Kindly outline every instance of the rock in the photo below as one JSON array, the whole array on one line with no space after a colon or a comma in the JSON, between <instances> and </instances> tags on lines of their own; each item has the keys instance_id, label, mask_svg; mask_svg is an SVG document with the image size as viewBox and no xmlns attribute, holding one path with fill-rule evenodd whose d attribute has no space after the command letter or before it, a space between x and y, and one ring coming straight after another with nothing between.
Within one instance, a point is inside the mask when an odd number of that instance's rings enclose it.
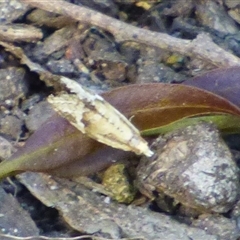
<instances>
[{"instance_id":1,"label":"rock","mask_svg":"<svg viewBox=\"0 0 240 240\"><path fill-rule=\"evenodd\" d=\"M239 235L240 237L240 232L236 225L236 221L226 218L220 215L203 214L196 220L194 220L192 226L197 227L204 230L209 234L215 234L219 235L219 239L222 240L233 240L238 239Z\"/></svg>"},{"instance_id":2,"label":"rock","mask_svg":"<svg viewBox=\"0 0 240 240\"><path fill-rule=\"evenodd\" d=\"M129 180L124 164L120 163L110 166L103 174L102 184L106 187L107 191L108 190L113 194L112 197L113 198L117 201L121 203L125 203L127 204L131 203L134 199L136 192Z\"/></svg>"},{"instance_id":3,"label":"rock","mask_svg":"<svg viewBox=\"0 0 240 240\"><path fill-rule=\"evenodd\" d=\"M239 25L240 21L240 6L237 7L228 11L229 16L231 16Z\"/></svg>"},{"instance_id":4,"label":"rock","mask_svg":"<svg viewBox=\"0 0 240 240\"><path fill-rule=\"evenodd\" d=\"M27 127L30 131L35 131L50 117L55 113L53 109L52 109L50 105L47 101L43 101L39 103L38 103L31 108L27 117L26 118L25 122Z\"/></svg>"},{"instance_id":5,"label":"rock","mask_svg":"<svg viewBox=\"0 0 240 240\"><path fill-rule=\"evenodd\" d=\"M240 2L237 0L224 0L225 5L229 8L234 8L240 5Z\"/></svg>"},{"instance_id":6,"label":"rock","mask_svg":"<svg viewBox=\"0 0 240 240\"><path fill-rule=\"evenodd\" d=\"M0 220L0 236L1 240L9 239L6 236L7 235L14 239L14 238L17 239L16 235L17 236L26 237L31 236L35 236L36 238L34 239L37 239L39 235L39 230L34 222L31 217L29 213L22 208L16 198L14 197L10 194L6 193L2 187L1 185L0 188L0 196L1 200L0 211L1 215ZM4 237L3 235L4 233L5 235Z\"/></svg>"},{"instance_id":7,"label":"rock","mask_svg":"<svg viewBox=\"0 0 240 240\"><path fill-rule=\"evenodd\" d=\"M0 160L2 160L10 157L12 153L14 150L14 148L12 144L6 139L0 136Z\"/></svg>"},{"instance_id":8,"label":"rock","mask_svg":"<svg viewBox=\"0 0 240 240\"><path fill-rule=\"evenodd\" d=\"M231 17L229 17L224 8L224 7L219 4L218 5L215 1L201 0L194 6L196 6L196 10L195 12L198 19L201 24L210 28L212 28L220 32L228 34L233 34L238 32L239 31L235 23Z\"/></svg>"},{"instance_id":9,"label":"rock","mask_svg":"<svg viewBox=\"0 0 240 240\"><path fill-rule=\"evenodd\" d=\"M237 199L239 186L238 173L238 169L227 146L221 138L218 131L214 125L207 123L200 123L200 124L189 126L185 128L177 130L155 140L151 148L155 153L153 157L149 158L142 157L137 171L138 173L137 185L142 193L152 198L154 192L161 192L173 198L185 206L195 209L201 212L207 212L211 211L220 213L229 211Z\"/></svg>"},{"instance_id":10,"label":"rock","mask_svg":"<svg viewBox=\"0 0 240 240\"><path fill-rule=\"evenodd\" d=\"M13 115L6 115L6 116L0 119L0 133L3 134L9 138L13 140L17 140L19 139L22 132L22 128L24 124L24 123L23 119L19 119L19 118Z\"/></svg>"},{"instance_id":11,"label":"rock","mask_svg":"<svg viewBox=\"0 0 240 240\"><path fill-rule=\"evenodd\" d=\"M23 3L18 0L1 0L0 3L0 22L5 23L10 23L15 20L22 16L30 9L28 5Z\"/></svg>"},{"instance_id":12,"label":"rock","mask_svg":"<svg viewBox=\"0 0 240 240\"><path fill-rule=\"evenodd\" d=\"M11 106L15 106L19 98L25 98L25 96L28 90L28 83L25 78L25 70L22 68L10 67L5 69L0 69L0 86L1 84L0 93L0 100L2 105Z\"/></svg>"},{"instance_id":13,"label":"rock","mask_svg":"<svg viewBox=\"0 0 240 240\"><path fill-rule=\"evenodd\" d=\"M182 81L185 77L183 75L176 73L169 67L161 63L160 64L155 61L148 60L146 61L142 61L144 62L139 61L138 66L138 73L136 81L137 84L147 83L154 82L158 82L169 83L173 81L178 82Z\"/></svg>"},{"instance_id":14,"label":"rock","mask_svg":"<svg viewBox=\"0 0 240 240\"><path fill-rule=\"evenodd\" d=\"M67 76L71 76L71 74L74 74L75 69L71 62L69 60L63 59L59 59L61 60L49 60L46 65L50 71L57 74L61 74Z\"/></svg>"},{"instance_id":15,"label":"rock","mask_svg":"<svg viewBox=\"0 0 240 240\"><path fill-rule=\"evenodd\" d=\"M126 80L127 69L128 65L123 56L119 52L114 42L106 35L102 32L95 28L94 31L89 31L86 35L83 41L81 42L83 51L86 55L84 61L86 65L96 70L94 72L97 76L105 78L114 84L116 82L120 82Z\"/></svg>"}]
</instances>

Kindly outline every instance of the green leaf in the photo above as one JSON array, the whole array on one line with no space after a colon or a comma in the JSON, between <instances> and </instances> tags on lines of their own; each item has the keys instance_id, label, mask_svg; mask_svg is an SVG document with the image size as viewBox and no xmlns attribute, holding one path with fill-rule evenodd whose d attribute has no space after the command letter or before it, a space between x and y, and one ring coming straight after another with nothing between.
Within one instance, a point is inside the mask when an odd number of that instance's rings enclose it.
<instances>
[{"instance_id":1,"label":"green leaf","mask_svg":"<svg viewBox=\"0 0 240 240\"><path fill-rule=\"evenodd\" d=\"M132 123L141 131L149 129L156 128L167 125L183 118L206 114L220 114L225 113L240 116L240 109L229 101L219 96L204 90L188 86L176 84L153 83L149 84L132 85L120 88L118 88L104 94L103 97L129 118L130 118Z\"/></svg>"},{"instance_id":2,"label":"green leaf","mask_svg":"<svg viewBox=\"0 0 240 240\"><path fill-rule=\"evenodd\" d=\"M240 133L240 117L228 114L214 114L210 115L206 115L202 116L201 115L190 117L184 118L166 125L155 128L149 129L144 130L141 132L143 136L152 136L158 134L164 134L177 129L185 127L189 125L196 124L203 121L208 122L214 123L218 128L220 130L225 134Z\"/></svg>"}]
</instances>

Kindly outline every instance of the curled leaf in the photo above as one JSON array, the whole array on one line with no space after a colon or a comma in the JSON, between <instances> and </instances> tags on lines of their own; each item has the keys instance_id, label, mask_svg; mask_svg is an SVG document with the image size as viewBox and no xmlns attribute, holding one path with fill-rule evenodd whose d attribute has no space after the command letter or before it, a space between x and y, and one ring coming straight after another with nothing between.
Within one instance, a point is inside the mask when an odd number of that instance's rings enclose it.
<instances>
[{"instance_id":1,"label":"curled leaf","mask_svg":"<svg viewBox=\"0 0 240 240\"><path fill-rule=\"evenodd\" d=\"M132 123L141 131L149 129L156 128L167 125L181 119L188 117L206 114L220 114L225 113L240 116L240 109L229 101L219 96L207 91L194 87L177 84L152 83L150 84L139 84L118 88L103 94L103 97L127 117L130 118Z\"/></svg>"},{"instance_id":2,"label":"curled leaf","mask_svg":"<svg viewBox=\"0 0 240 240\"><path fill-rule=\"evenodd\" d=\"M138 154L145 154L146 156L150 156L154 153L149 149L147 142L140 136L139 130L130 123L126 117L125 117L100 96L89 92L76 82L63 76L61 80L74 94L60 94L57 96L48 96L48 102L54 107L52 108L83 133L98 141L110 146L127 151L132 151Z\"/></svg>"}]
</instances>

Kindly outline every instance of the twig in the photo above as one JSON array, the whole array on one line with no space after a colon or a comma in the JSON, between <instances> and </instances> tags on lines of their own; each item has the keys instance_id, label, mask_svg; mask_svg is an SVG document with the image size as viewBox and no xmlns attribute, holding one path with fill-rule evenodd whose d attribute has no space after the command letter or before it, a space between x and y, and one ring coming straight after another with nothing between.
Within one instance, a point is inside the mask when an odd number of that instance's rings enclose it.
<instances>
[{"instance_id":1,"label":"twig","mask_svg":"<svg viewBox=\"0 0 240 240\"><path fill-rule=\"evenodd\" d=\"M36 42L40 40L43 36L43 34L40 29L37 28L26 24L0 24L0 39L1 41L14 42Z\"/></svg>"},{"instance_id":2,"label":"twig","mask_svg":"<svg viewBox=\"0 0 240 240\"><path fill-rule=\"evenodd\" d=\"M163 49L179 53L187 56L199 58L219 67L223 67L240 65L240 59L232 54L219 47L219 46L212 42L211 38L206 34L200 34L195 40L185 40L173 37L167 34L154 32L136 27L100 13L82 6L78 6L61 0L57 1L46 1L24 0L20 0L23 2L47 11L57 13L74 19L81 22L97 26L113 34L117 41L136 41L140 43L149 45Z\"/></svg>"}]
</instances>

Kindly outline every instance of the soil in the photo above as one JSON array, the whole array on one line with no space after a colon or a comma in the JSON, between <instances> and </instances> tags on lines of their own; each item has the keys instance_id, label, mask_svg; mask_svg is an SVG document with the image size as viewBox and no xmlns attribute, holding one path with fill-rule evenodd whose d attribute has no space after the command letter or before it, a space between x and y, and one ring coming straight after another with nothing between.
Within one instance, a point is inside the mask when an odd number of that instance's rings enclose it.
<instances>
[{"instance_id":1,"label":"soil","mask_svg":"<svg viewBox=\"0 0 240 240\"><path fill-rule=\"evenodd\" d=\"M205 0L197 1L192 0L158 1L122 0L93 1L77 0L64 2L83 6L137 27L191 42L201 36L205 36L201 42L204 52L207 45L215 53L215 46L220 47L224 54L222 62L219 56L211 59L199 54L202 49L190 53L184 50L184 41L174 48L170 45L160 48L153 44L142 43L136 36L136 40L117 41L125 36L115 35L109 29L111 24L104 29L93 25L89 22L76 22L71 16L58 14L43 10L31 4L31 1L7 0L1 1L0 52L0 156L1 160L6 159L24 145L27 139L48 119L53 115L54 111L46 101L47 96L57 92L58 86L47 82L41 75L40 65L45 71L73 79L96 94L100 94L117 87L147 83L179 83L219 67L238 65L240 54L240 5L235 1L219 0L209 1ZM14 236L25 237L33 236L33 239L39 239L43 236L54 239L77 237L76 239L141 239L236 239L240 238L239 215L239 202L224 214L214 214L210 211L200 215L184 209L178 211L162 209L154 202L148 201L139 206L122 204L112 201L102 193L95 193L87 188L72 181L37 173L26 173L2 180L0 187L5 190L0 194L2 201L0 224L1 239L14 239ZM235 160L239 159L239 135L229 137L226 141L234 154ZM139 158L133 157L132 164L126 163L129 178L132 183L135 172L130 169L135 169ZM85 209L90 210L81 218L78 214ZM18 52L12 46L19 47L27 58ZM94 180L99 180L103 176L94 173ZM80 209L69 206L73 201ZM51 193L57 187L61 193ZM174 199L164 196L171 204ZM19 218L14 220L15 213L19 213ZM142 220L142 213L147 217ZM124 216L129 219L124 222ZM40 187L36 192L35 186ZM28 57L31 63L27 64ZM36 68L33 63L39 64ZM67 198L68 202L63 206ZM3 209L9 209L4 213Z\"/></svg>"}]
</instances>

